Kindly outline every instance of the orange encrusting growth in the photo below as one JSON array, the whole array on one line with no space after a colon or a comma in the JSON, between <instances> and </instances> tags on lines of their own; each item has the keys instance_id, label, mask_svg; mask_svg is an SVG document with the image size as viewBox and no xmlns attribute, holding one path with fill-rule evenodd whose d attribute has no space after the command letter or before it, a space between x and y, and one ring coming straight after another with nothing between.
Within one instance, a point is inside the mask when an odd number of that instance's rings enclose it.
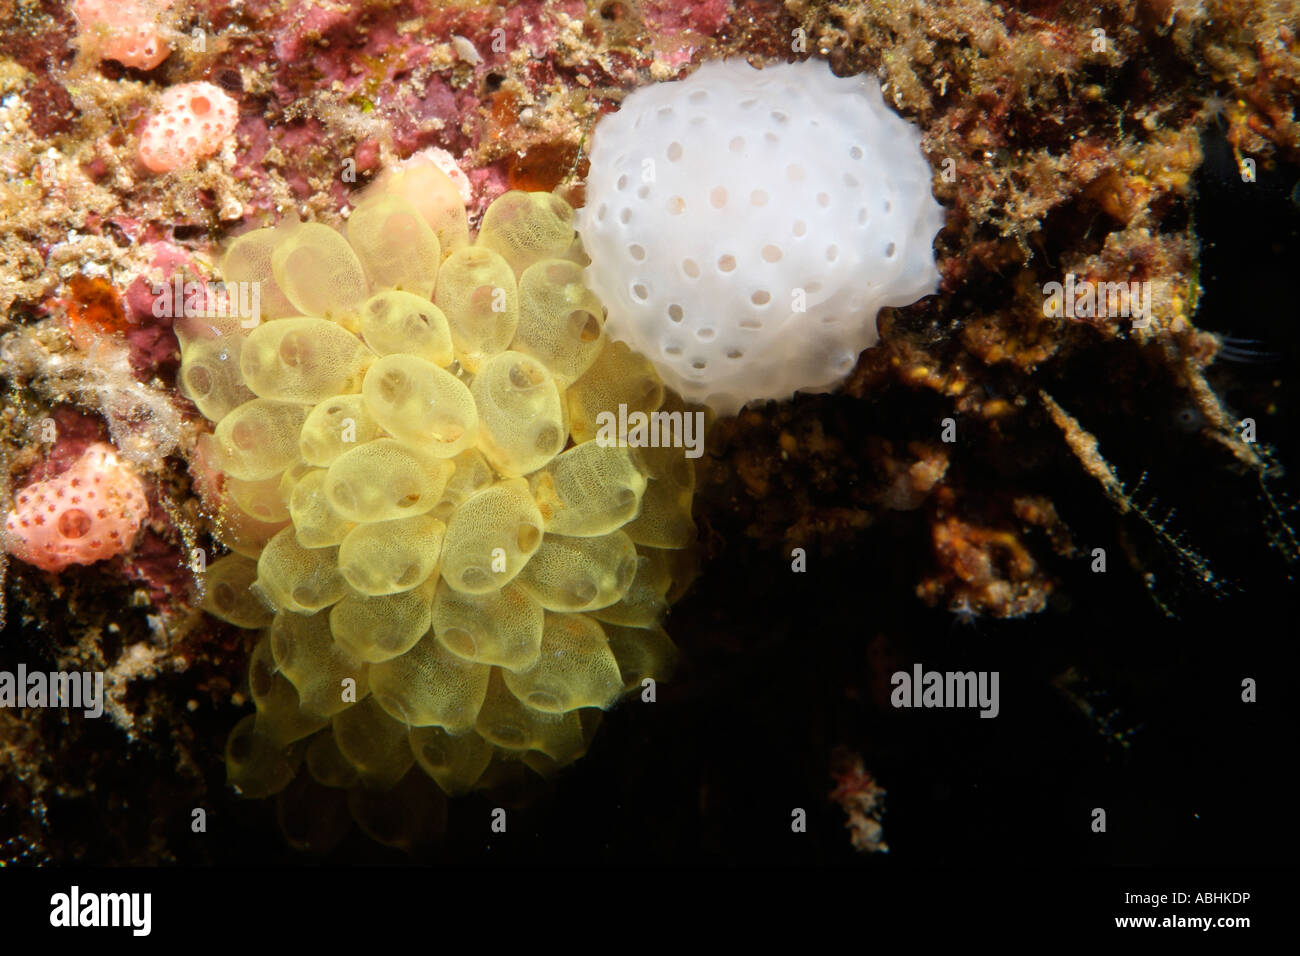
<instances>
[{"instance_id":1,"label":"orange encrusting growth","mask_svg":"<svg viewBox=\"0 0 1300 956\"><path fill-rule=\"evenodd\" d=\"M96 336L123 334L130 325L118 291L110 281L102 277L93 277L77 274L68 279L68 293L63 302L66 312L66 328L74 343L83 348L87 348Z\"/></svg>"}]
</instances>

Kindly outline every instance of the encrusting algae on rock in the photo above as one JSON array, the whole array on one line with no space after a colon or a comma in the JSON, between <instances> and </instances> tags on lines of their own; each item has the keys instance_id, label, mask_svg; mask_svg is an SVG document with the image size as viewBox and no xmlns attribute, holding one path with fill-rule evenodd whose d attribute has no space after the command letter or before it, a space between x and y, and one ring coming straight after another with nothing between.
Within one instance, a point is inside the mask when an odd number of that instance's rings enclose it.
<instances>
[{"instance_id":1,"label":"encrusting algae on rock","mask_svg":"<svg viewBox=\"0 0 1300 956\"><path fill-rule=\"evenodd\" d=\"M677 652L658 621L688 576L694 473L680 448L636 448L600 439L590 423L631 398L642 411L685 409L646 363L630 362L626 347L606 341L601 303L581 282L581 254L568 205L553 195L507 192L490 207L473 242L457 188L430 162L382 176L361 198L343 234L323 225L292 223L244 234L226 249L221 266L228 290L243 282L257 286L261 316L210 313L177 322L182 348L181 389L216 426L203 451L225 478L215 505L223 540L233 551L207 569L204 609L237 627L265 630L251 658L249 680L257 710L234 729L227 744L228 779L242 793L253 798L282 792L306 764L306 776L281 803L281 819L292 840L317 846L318 830L294 824L295 807L314 786L348 792L353 817L380 842L406 846L427 832L436 813L420 813L430 777L447 795L491 785L529 768L543 775L585 753L602 710L668 672Z\"/></svg>"}]
</instances>

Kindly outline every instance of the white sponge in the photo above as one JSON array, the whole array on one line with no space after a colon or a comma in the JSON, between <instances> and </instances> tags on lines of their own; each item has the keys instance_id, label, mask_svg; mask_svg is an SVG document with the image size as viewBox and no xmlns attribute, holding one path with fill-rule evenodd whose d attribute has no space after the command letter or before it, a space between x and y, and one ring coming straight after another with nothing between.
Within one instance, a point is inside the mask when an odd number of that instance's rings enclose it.
<instances>
[{"instance_id":1,"label":"white sponge","mask_svg":"<svg viewBox=\"0 0 1300 956\"><path fill-rule=\"evenodd\" d=\"M881 306L903 306L936 290L938 281L931 244L945 213L931 195L931 169L920 147L921 133L885 106L875 77L836 78L819 60L755 69L742 60L705 64L686 80L645 87L626 97L619 111L602 119L594 132L586 203L576 220L590 263L586 280L608 306L607 332L650 358L665 381L687 398L729 415L751 400L788 397L796 390L828 390L850 373L861 350L877 342L876 315Z\"/></svg>"}]
</instances>

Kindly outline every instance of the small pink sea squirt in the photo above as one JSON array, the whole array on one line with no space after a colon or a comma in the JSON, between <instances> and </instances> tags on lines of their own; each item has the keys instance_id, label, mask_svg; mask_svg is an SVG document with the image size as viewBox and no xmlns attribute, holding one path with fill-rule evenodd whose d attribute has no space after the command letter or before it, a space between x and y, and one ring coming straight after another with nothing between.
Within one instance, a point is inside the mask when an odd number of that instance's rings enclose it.
<instances>
[{"instance_id":1,"label":"small pink sea squirt","mask_svg":"<svg viewBox=\"0 0 1300 956\"><path fill-rule=\"evenodd\" d=\"M174 0L76 0L73 7L83 47L91 51L101 59L112 60L136 69L151 70L163 62L171 51L158 26L158 17L173 5Z\"/></svg>"},{"instance_id":2,"label":"small pink sea squirt","mask_svg":"<svg viewBox=\"0 0 1300 956\"><path fill-rule=\"evenodd\" d=\"M192 165L202 158L217 152L238 123L238 107L236 102L220 88L208 82L195 82L170 87L161 95L158 107L141 132L138 158L146 168L155 173L165 172Z\"/></svg>"},{"instance_id":3,"label":"small pink sea squirt","mask_svg":"<svg viewBox=\"0 0 1300 956\"><path fill-rule=\"evenodd\" d=\"M118 458L115 448L105 442L92 443L71 467L60 475L27 485L15 494L15 506L5 519L5 550L19 559L47 571L58 572L72 564L91 564L126 552L132 545L148 512L144 486L140 478Z\"/></svg>"}]
</instances>

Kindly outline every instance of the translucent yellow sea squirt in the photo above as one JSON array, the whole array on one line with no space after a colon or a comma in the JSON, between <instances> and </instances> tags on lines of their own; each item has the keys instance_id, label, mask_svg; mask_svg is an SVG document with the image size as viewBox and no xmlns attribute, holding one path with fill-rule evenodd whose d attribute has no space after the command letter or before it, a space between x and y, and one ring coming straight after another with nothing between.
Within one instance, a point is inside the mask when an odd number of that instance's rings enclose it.
<instances>
[{"instance_id":1,"label":"translucent yellow sea squirt","mask_svg":"<svg viewBox=\"0 0 1300 956\"><path fill-rule=\"evenodd\" d=\"M233 553L211 564L204 609L239 628L265 628L249 667L256 713L238 724L227 744L228 779L246 796L280 795L280 819L292 842L316 848L336 837L317 810L332 800L382 843L410 845L437 815L426 800L491 785L526 771L546 773L583 755L603 710L669 672L677 652L658 622L690 575L692 480L669 480L659 459L682 448L643 455L597 440L590 422L630 396L639 411L682 406L645 363L606 343L601 302L583 285L571 208L556 196L508 192L493 203L472 240L457 189L429 162L383 176L361 196L344 234L318 224L288 224L244 234L227 247L221 265L226 282L260 282L262 322L200 322L182 331L181 387L216 424L204 452L227 478L217 526Z\"/></svg>"}]
</instances>

